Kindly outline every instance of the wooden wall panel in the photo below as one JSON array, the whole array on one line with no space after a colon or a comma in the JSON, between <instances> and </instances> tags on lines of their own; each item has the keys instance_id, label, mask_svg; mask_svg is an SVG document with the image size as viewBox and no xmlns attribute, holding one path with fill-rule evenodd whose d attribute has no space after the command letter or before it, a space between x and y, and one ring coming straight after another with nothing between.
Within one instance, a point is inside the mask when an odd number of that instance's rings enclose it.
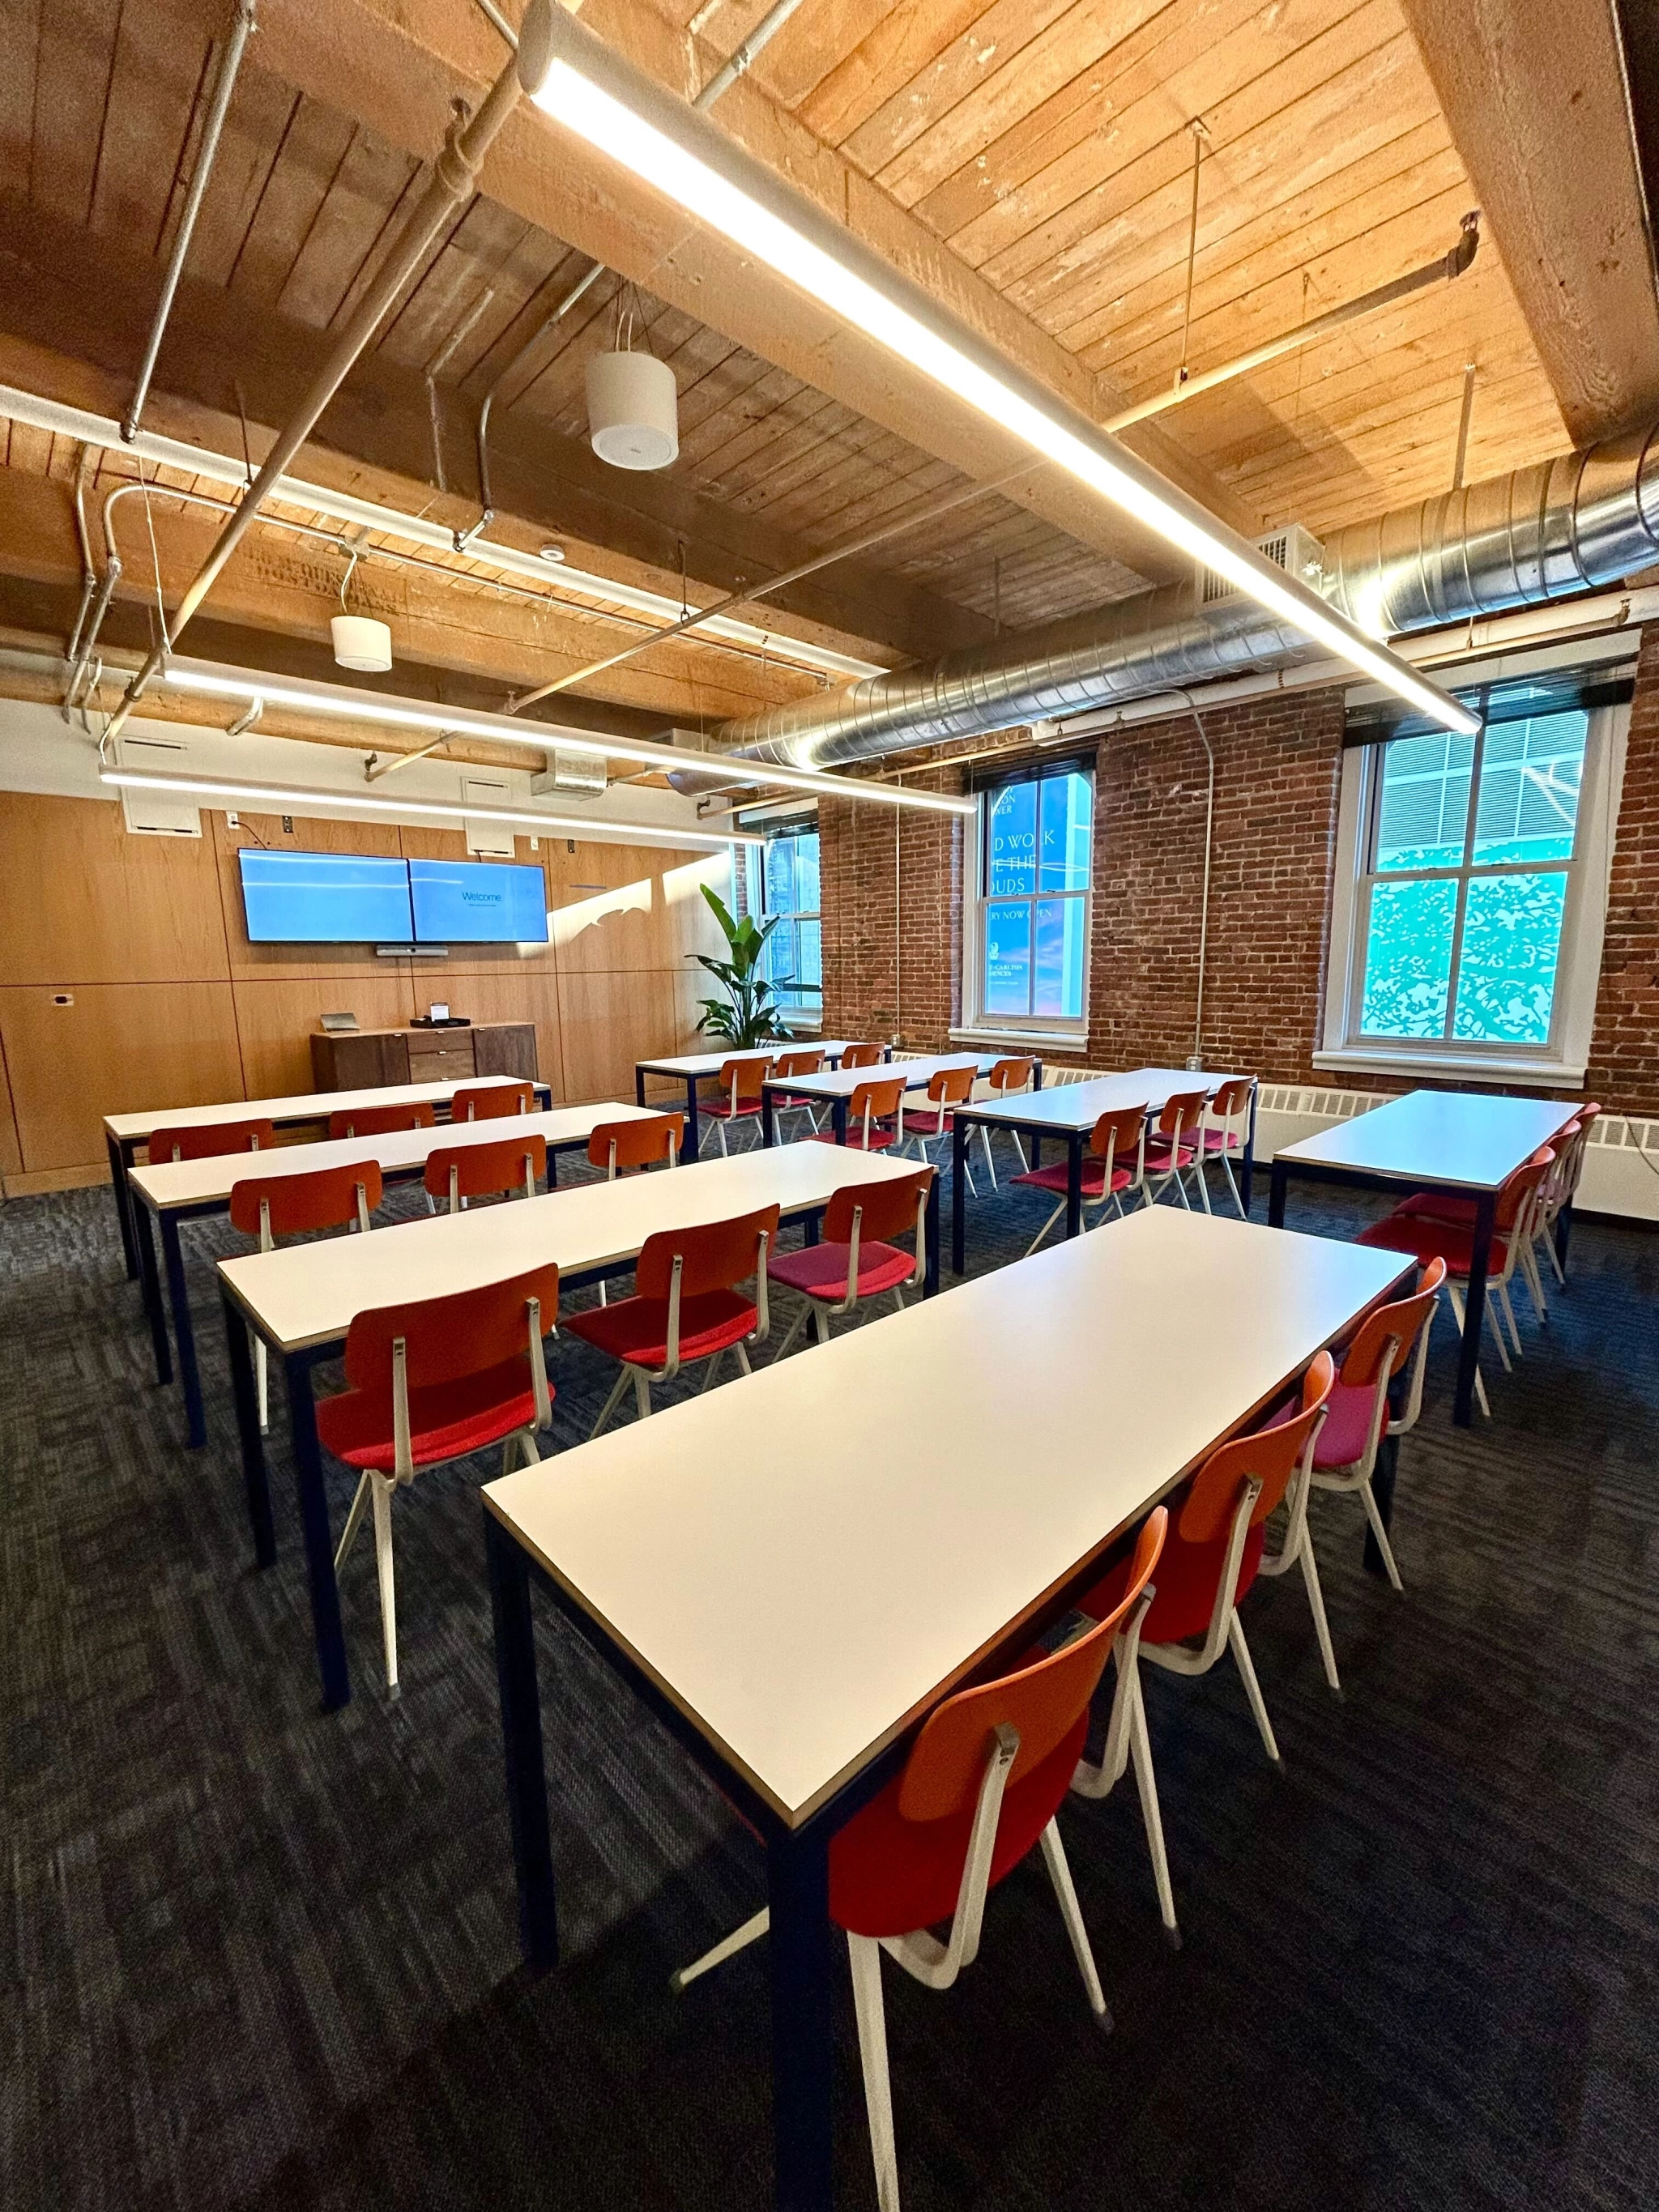
<instances>
[{"instance_id":1,"label":"wooden wall panel","mask_svg":"<svg viewBox=\"0 0 1659 2212\"><path fill-rule=\"evenodd\" d=\"M22 1158L11 1096L9 1073L5 1061L3 1038L0 1036L0 1188L3 1188L4 1180L19 1176L22 1170Z\"/></svg>"},{"instance_id":2,"label":"wooden wall panel","mask_svg":"<svg viewBox=\"0 0 1659 2212\"><path fill-rule=\"evenodd\" d=\"M642 970L629 976L623 989L612 974L562 975L560 988L565 1083L569 1103L630 1098L634 1096L634 1066L637 1060L684 1050L690 1042L681 1033L677 1005L677 977L663 970Z\"/></svg>"},{"instance_id":3,"label":"wooden wall panel","mask_svg":"<svg viewBox=\"0 0 1659 2212\"><path fill-rule=\"evenodd\" d=\"M56 1006L51 990L22 985L0 988L0 1034L11 1083L23 1172L102 1164L106 1158L100 1117L107 1112L213 1103L242 1095L231 987L227 981L78 984L70 1006Z\"/></svg>"},{"instance_id":4,"label":"wooden wall panel","mask_svg":"<svg viewBox=\"0 0 1659 2212\"><path fill-rule=\"evenodd\" d=\"M550 967L526 959L518 969L498 965L488 969L454 969L444 963L441 983L435 975L422 998L447 997L453 1011L478 1024L533 1022L537 1033L538 1076L552 1086L556 1103L564 1102L563 1052L561 1031L561 981ZM423 969L416 977L417 987L428 981Z\"/></svg>"},{"instance_id":5,"label":"wooden wall panel","mask_svg":"<svg viewBox=\"0 0 1659 2212\"><path fill-rule=\"evenodd\" d=\"M404 972L408 964L386 962L379 975L325 979L278 976L240 979L232 986L240 1052L240 1079L226 1096L257 1098L309 1091L313 1086L309 1039L323 1012L352 1011L362 1028L402 1028L410 1017L410 995Z\"/></svg>"},{"instance_id":6,"label":"wooden wall panel","mask_svg":"<svg viewBox=\"0 0 1659 2212\"><path fill-rule=\"evenodd\" d=\"M569 875L556 890L553 933L562 975L681 969L693 952L720 952L721 934L700 891L704 882L729 899L729 869L723 854L694 857L641 848L579 847L577 858L565 866L583 868L583 880Z\"/></svg>"}]
</instances>

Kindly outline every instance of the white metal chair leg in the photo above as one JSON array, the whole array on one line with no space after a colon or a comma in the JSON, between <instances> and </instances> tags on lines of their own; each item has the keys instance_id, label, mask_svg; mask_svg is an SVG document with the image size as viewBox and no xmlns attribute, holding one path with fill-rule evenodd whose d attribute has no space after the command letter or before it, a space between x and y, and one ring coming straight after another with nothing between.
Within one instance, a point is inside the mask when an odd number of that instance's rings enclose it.
<instances>
[{"instance_id":1,"label":"white metal chair leg","mask_svg":"<svg viewBox=\"0 0 1659 2212\"><path fill-rule=\"evenodd\" d=\"M729 1150L727 1142L726 1123L723 1119L716 1119L715 1127L720 1143L722 1157L729 1157Z\"/></svg>"},{"instance_id":2,"label":"white metal chair leg","mask_svg":"<svg viewBox=\"0 0 1659 2212\"><path fill-rule=\"evenodd\" d=\"M633 1376L638 1419L648 1418L653 1411L650 1395L650 1382L643 1368L634 1367L631 1370Z\"/></svg>"},{"instance_id":3,"label":"white metal chair leg","mask_svg":"<svg viewBox=\"0 0 1659 2212\"><path fill-rule=\"evenodd\" d=\"M1566 1279L1553 1234L1547 1231L1541 1240L1559 1285L1565 1288Z\"/></svg>"},{"instance_id":4,"label":"white metal chair leg","mask_svg":"<svg viewBox=\"0 0 1659 2212\"><path fill-rule=\"evenodd\" d=\"M1466 1309L1460 1288L1455 1283L1449 1279L1444 1285L1461 1338L1466 1328ZM1490 1419L1491 1411L1484 1382L1477 1359L1474 1378L1474 1395L1484 1415Z\"/></svg>"},{"instance_id":5,"label":"white metal chair leg","mask_svg":"<svg viewBox=\"0 0 1659 2212\"><path fill-rule=\"evenodd\" d=\"M827 1345L830 1340L830 1316L825 1305L815 1301L812 1309L812 1322L816 1342L820 1345Z\"/></svg>"},{"instance_id":6,"label":"white metal chair leg","mask_svg":"<svg viewBox=\"0 0 1659 2212\"><path fill-rule=\"evenodd\" d=\"M398 1690L395 1597L391 1513L392 1492L397 1484L386 1477L370 1476L385 1659L389 1692L395 1697Z\"/></svg>"},{"instance_id":7,"label":"white metal chair leg","mask_svg":"<svg viewBox=\"0 0 1659 2212\"><path fill-rule=\"evenodd\" d=\"M744 1344L740 1340L732 1348L740 1371L745 1376L751 1374L753 1370Z\"/></svg>"},{"instance_id":8,"label":"white metal chair leg","mask_svg":"<svg viewBox=\"0 0 1659 2212\"><path fill-rule=\"evenodd\" d=\"M1042 1832L1041 1842L1044 1861L1091 2009L1100 2025L1109 2031L1112 2023L1056 1821L1052 1819Z\"/></svg>"},{"instance_id":9,"label":"white metal chair leg","mask_svg":"<svg viewBox=\"0 0 1659 2212\"><path fill-rule=\"evenodd\" d=\"M1129 1743L1141 1812L1163 1925L1172 1944L1179 1948L1181 1941L1161 1820L1161 1814L1143 1697L1138 1668L1130 1689Z\"/></svg>"},{"instance_id":10,"label":"white metal chair leg","mask_svg":"<svg viewBox=\"0 0 1659 2212\"><path fill-rule=\"evenodd\" d=\"M1524 1356L1508 1284L1500 1281L1494 1285L1497 1299L1508 1326L1515 1354L1518 1358Z\"/></svg>"},{"instance_id":11,"label":"white metal chair leg","mask_svg":"<svg viewBox=\"0 0 1659 2212\"><path fill-rule=\"evenodd\" d=\"M981 1123L978 1129L987 1170L994 1193L999 1188L995 1170L991 1143L991 1133L988 1125Z\"/></svg>"},{"instance_id":12,"label":"white metal chair leg","mask_svg":"<svg viewBox=\"0 0 1659 2212\"><path fill-rule=\"evenodd\" d=\"M361 1524L373 1478L370 1473L366 1471L362 1474L335 1555L334 1565L337 1576L340 1571Z\"/></svg>"},{"instance_id":13,"label":"white metal chair leg","mask_svg":"<svg viewBox=\"0 0 1659 2212\"><path fill-rule=\"evenodd\" d=\"M678 1994L690 1984L763 1936L769 1931L769 1909L763 1908L687 1966L676 1972L670 1978L670 1990Z\"/></svg>"},{"instance_id":14,"label":"white metal chair leg","mask_svg":"<svg viewBox=\"0 0 1659 2212\"><path fill-rule=\"evenodd\" d=\"M1284 1765L1259 1686L1240 1619L1235 1608L1230 1619L1228 1633L1230 1644L1267 1756L1275 1765Z\"/></svg>"},{"instance_id":15,"label":"white metal chair leg","mask_svg":"<svg viewBox=\"0 0 1659 2212\"><path fill-rule=\"evenodd\" d=\"M1218 1155L1224 1176L1237 1211L1241 1218L1249 1218L1237 1181L1235 1177L1228 1153L1224 1152Z\"/></svg>"},{"instance_id":16,"label":"white metal chair leg","mask_svg":"<svg viewBox=\"0 0 1659 2212\"><path fill-rule=\"evenodd\" d=\"M1386 1571L1392 1588L1398 1592L1402 1589L1402 1584L1389 1538L1369 1479L1361 1487L1360 1493L1370 1526L1384 1563Z\"/></svg>"},{"instance_id":17,"label":"white metal chair leg","mask_svg":"<svg viewBox=\"0 0 1659 2212\"><path fill-rule=\"evenodd\" d=\"M1328 1684L1340 1696L1341 1688L1311 1538L1304 1527L1299 1557L1299 1563L1314 1622Z\"/></svg>"},{"instance_id":18,"label":"white metal chair leg","mask_svg":"<svg viewBox=\"0 0 1659 2212\"><path fill-rule=\"evenodd\" d=\"M1499 1352L1502 1364L1506 1373L1513 1371L1513 1365L1501 1323L1498 1316L1498 1301L1493 1293L1498 1286L1489 1282L1484 1308L1484 1319L1492 1334Z\"/></svg>"},{"instance_id":19,"label":"white metal chair leg","mask_svg":"<svg viewBox=\"0 0 1659 2212\"><path fill-rule=\"evenodd\" d=\"M723 1349L715 1352L708 1360L698 1395L708 1390L713 1384L723 1359L724 1352Z\"/></svg>"},{"instance_id":20,"label":"white metal chair leg","mask_svg":"<svg viewBox=\"0 0 1659 2212\"><path fill-rule=\"evenodd\" d=\"M268 1348L263 1338L255 1337L254 1345L259 1431L263 1436L269 1433L269 1366Z\"/></svg>"},{"instance_id":21,"label":"white metal chair leg","mask_svg":"<svg viewBox=\"0 0 1659 2212\"><path fill-rule=\"evenodd\" d=\"M597 1438L609 1425L621 1401L633 1372L624 1363L620 1368L613 1388L591 1432L591 1438Z\"/></svg>"},{"instance_id":22,"label":"white metal chair leg","mask_svg":"<svg viewBox=\"0 0 1659 2212\"><path fill-rule=\"evenodd\" d=\"M1540 1325L1547 1325L1549 1318L1540 1271L1538 1265L1535 1247L1530 1243L1521 1248L1518 1257L1528 1294L1534 1306L1535 1315Z\"/></svg>"},{"instance_id":23,"label":"white metal chair leg","mask_svg":"<svg viewBox=\"0 0 1659 2212\"><path fill-rule=\"evenodd\" d=\"M1024 1256L1031 1256L1044 1241L1049 1232L1066 1210L1066 1201L1062 1200L1053 1211L1048 1218L1029 1247Z\"/></svg>"},{"instance_id":24,"label":"white metal chair leg","mask_svg":"<svg viewBox=\"0 0 1659 2212\"><path fill-rule=\"evenodd\" d=\"M774 1364L786 1355L803 1332L813 1309L811 1301L804 1301L773 1355Z\"/></svg>"},{"instance_id":25,"label":"white metal chair leg","mask_svg":"<svg viewBox=\"0 0 1659 2212\"><path fill-rule=\"evenodd\" d=\"M899 2212L899 2194L881 1978L880 1946L877 1940L849 1933L848 1939L863 2078L879 2212Z\"/></svg>"}]
</instances>

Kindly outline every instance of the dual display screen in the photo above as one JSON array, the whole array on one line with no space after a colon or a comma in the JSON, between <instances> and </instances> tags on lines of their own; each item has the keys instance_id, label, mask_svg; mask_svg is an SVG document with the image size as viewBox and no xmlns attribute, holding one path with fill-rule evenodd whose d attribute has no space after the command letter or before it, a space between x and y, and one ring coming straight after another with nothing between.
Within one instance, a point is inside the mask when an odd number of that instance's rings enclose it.
<instances>
[{"instance_id":1,"label":"dual display screen","mask_svg":"<svg viewBox=\"0 0 1659 2212\"><path fill-rule=\"evenodd\" d=\"M244 846L239 853L248 939L254 943L545 943L548 938L545 884L540 867L268 850Z\"/></svg>"}]
</instances>

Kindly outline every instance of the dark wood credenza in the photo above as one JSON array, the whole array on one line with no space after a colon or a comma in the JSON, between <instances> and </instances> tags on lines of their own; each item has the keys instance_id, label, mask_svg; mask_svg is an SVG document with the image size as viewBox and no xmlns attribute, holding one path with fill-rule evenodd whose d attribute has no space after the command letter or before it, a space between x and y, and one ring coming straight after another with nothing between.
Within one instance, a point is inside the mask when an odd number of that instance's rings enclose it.
<instances>
[{"instance_id":1,"label":"dark wood credenza","mask_svg":"<svg viewBox=\"0 0 1659 2212\"><path fill-rule=\"evenodd\" d=\"M415 1083L435 1083L489 1076L520 1076L534 1079L538 1074L535 1026L527 1023L442 1028L419 1027L340 1033L313 1032L310 1040L313 1081L318 1091L366 1089Z\"/></svg>"}]
</instances>

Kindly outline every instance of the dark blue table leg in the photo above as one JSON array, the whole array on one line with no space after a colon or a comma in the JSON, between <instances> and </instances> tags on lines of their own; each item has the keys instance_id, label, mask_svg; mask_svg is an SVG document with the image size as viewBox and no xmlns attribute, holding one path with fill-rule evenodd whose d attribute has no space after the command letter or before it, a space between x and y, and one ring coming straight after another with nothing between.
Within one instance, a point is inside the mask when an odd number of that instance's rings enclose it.
<instances>
[{"instance_id":1,"label":"dark blue table leg","mask_svg":"<svg viewBox=\"0 0 1659 2212\"><path fill-rule=\"evenodd\" d=\"M1078 1131L1067 1134L1067 1176L1066 1235L1068 1239L1075 1237L1081 1232L1081 1195L1084 1133Z\"/></svg>"},{"instance_id":2,"label":"dark blue table leg","mask_svg":"<svg viewBox=\"0 0 1659 2212\"><path fill-rule=\"evenodd\" d=\"M836 1945L829 1914L828 1838L811 1826L802 1832L773 1832L768 1840L775 2203L781 2212L833 2212L832 1964Z\"/></svg>"},{"instance_id":3,"label":"dark blue table leg","mask_svg":"<svg viewBox=\"0 0 1659 2212\"><path fill-rule=\"evenodd\" d=\"M312 1379L313 1354L302 1352L289 1355L284 1361L299 1508L304 1540L315 1645L321 1678L323 1710L333 1711L349 1704L351 1693L334 1565L332 1541L317 1429Z\"/></svg>"},{"instance_id":4,"label":"dark blue table leg","mask_svg":"<svg viewBox=\"0 0 1659 2212\"><path fill-rule=\"evenodd\" d=\"M1477 1202L1466 1296L1465 1318L1453 1413L1455 1425L1470 1425L1484 1316L1487 1273L1495 1214L1496 1194L1490 1192L1481 1194Z\"/></svg>"},{"instance_id":5,"label":"dark blue table leg","mask_svg":"<svg viewBox=\"0 0 1659 2212\"><path fill-rule=\"evenodd\" d=\"M1283 1228L1289 1172L1275 1160L1272 1166L1271 1174L1268 1225L1277 1228Z\"/></svg>"},{"instance_id":6,"label":"dark blue table leg","mask_svg":"<svg viewBox=\"0 0 1659 2212\"><path fill-rule=\"evenodd\" d=\"M179 1224L175 1215L163 1214L160 1222L164 1259L186 1418L188 1443L191 1449L200 1449L205 1443L204 1414L180 1241Z\"/></svg>"},{"instance_id":7,"label":"dark blue table leg","mask_svg":"<svg viewBox=\"0 0 1659 2212\"><path fill-rule=\"evenodd\" d=\"M126 1275L129 1279L136 1279L139 1273L139 1262L131 1217L131 1198L127 1179L127 1170L121 1144L112 1136L106 1136L106 1148L111 1170L112 1186L122 1242Z\"/></svg>"},{"instance_id":8,"label":"dark blue table leg","mask_svg":"<svg viewBox=\"0 0 1659 2212\"><path fill-rule=\"evenodd\" d=\"M925 1249L926 1253L923 1294L925 1297L935 1295L939 1290L940 1231L939 1226L939 1179L936 1175L930 1187L925 1213Z\"/></svg>"},{"instance_id":9,"label":"dark blue table leg","mask_svg":"<svg viewBox=\"0 0 1659 2212\"><path fill-rule=\"evenodd\" d=\"M774 1097L769 1085L763 1085L762 1094L762 1120L763 1148L773 1148L775 1143L775 1115Z\"/></svg>"},{"instance_id":10,"label":"dark blue table leg","mask_svg":"<svg viewBox=\"0 0 1659 2212\"><path fill-rule=\"evenodd\" d=\"M965 1273L965 1206L967 1127L959 1115L955 1117L951 1140L952 1176L952 1266L954 1273L960 1276Z\"/></svg>"},{"instance_id":11,"label":"dark blue table leg","mask_svg":"<svg viewBox=\"0 0 1659 2212\"><path fill-rule=\"evenodd\" d=\"M1249 1117L1245 1144L1241 1165L1241 1196L1245 1215L1249 1215L1252 1200L1257 1106L1259 1085L1253 1085L1251 1090Z\"/></svg>"},{"instance_id":12,"label":"dark blue table leg","mask_svg":"<svg viewBox=\"0 0 1659 2212\"><path fill-rule=\"evenodd\" d=\"M1563 1206L1557 1217L1553 1231L1556 1254L1565 1278L1567 1272L1568 1251L1571 1228L1572 1202L1570 1198Z\"/></svg>"},{"instance_id":13,"label":"dark blue table leg","mask_svg":"<svg viewBox=\"0 0 1659 2212\"><path fill-rule=\"evenodd\" d=\"M635 1073L635 1087L636 1104L642 1109L646 1107L646 1071L641 1064L636 1063Z\"/></svg>"},{"instance_id":14,"label":"dark blue table leg","mask_svg":"<svg viewBox=\"0 0 1659 2212\"><path fill-rule=\"evenodd\" d=\"M485 1505L483 1510L509 1817L519 1901L520 1948L525 1962L537 1972L552 1968L558 1961L557 1913L548 1813L544 1745L527 1557Z\"/></svg>"},{"instance_id":15,"label":"dark blue table leg","mask_svg":"<svg viewBox=\"0 0 1659 2212\"><path fill-rule=\"evenodd\" d=\"M845 1097L837 1097L831 1101L832 1129L836 1144L845 1146L847 1139L848 1101Z\"/></svg>"},{"instance_id":16,"label":"dark blue table leg","mask_svg":"<svg viewBox=\"0 0 1659 2212\"><path fill-rule=\"evenodd\" d=\"M700 1129L696 1079L689 1076L686 1084L686 1123L681 1156L682 1164L695 1164L699 1157Z\"/></svg>"},{"instance_id":17,"label":"dark blue table leg","mask_svg":"<svg viewBox=\"0 0 1659 2212\"><path fill-rule=\"evenodd\" d=\"M155 1247L153 1221L147 1206L134 1204L134 1224L140 1260L140 1273L143 1303L151 1331L157 1383L164 1387L173 1381L173 1366Z\"/></svg>"},{"instance_id":18,"label":"dark blue table leg","mask_svg":"<svg viewBox=\"0 0 1659 2212\"><path fill-rule=\"evenodd\" d=\"M546 1155L546 1188L550 1193L557 1188L558 1166L558 1152L555 1147L549 1146Z\"/></svg>"},{"instance_id":19,"label":"dark blue table leg","mask_svg":"<svg viewBox=\"0 0 1659 2212\"><path fill-rule=\"evenodd\" d=\"M802 1224L802 1240L804 1247L814 1247L819 1243L821 1235L822 1210L813 1210L805 1216Z\"/></svg>"},{"instance_id":20,"label":"dark blue table leg","mask_svg":"<svg viewBox=\"0 0 1659 2212\"><path fill-rule=\"evenodd\" d=\"M1032 1091L1040 1092L1043 1087L1044 1075L1044 1064L1041 1059L1036 1059L1033 1064Z\"/></svg>"},{"instance_id":21,"label":"dark blue table leg","mask_svg":"<svg viewBox=\"0 0 1659 2212\"><path fill-rule=\"evenodd\" d=\"M246 1322L227 1292L221 1295L249 1517L258 1568L272 1566L277 1558L273 1516L259 1425L254 1368Z\"/></svg>"}]
</instances>

